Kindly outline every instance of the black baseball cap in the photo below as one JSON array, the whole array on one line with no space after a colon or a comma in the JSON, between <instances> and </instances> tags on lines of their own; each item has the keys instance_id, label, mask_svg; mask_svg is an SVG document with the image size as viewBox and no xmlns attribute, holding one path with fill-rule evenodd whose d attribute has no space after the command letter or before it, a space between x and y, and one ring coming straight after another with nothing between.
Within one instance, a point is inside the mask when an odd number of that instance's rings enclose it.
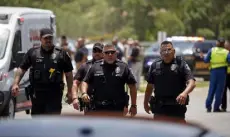
<instances>
[{"instance_id":1,"label":"black baseball cap","mask_svg":"<svg viewBox=\"0 0 230 137\"><path fill-rule=\"evenodd\" d=\"M40 30L40 37L44 38L47 37L53 37L53 31L51 29L47 28L44 28Z\"/></svg>"},{"instance_id":2,"label":"black baseball cap","mask_svg":"<svg viewBox=\"0 0 230 137\"><path fill-rule=\"evenodd\" d=\"M221 43L224 43L225 41L225 39L223 38L218 38L218 40L217 41Z\"/></svg>"},{"instance_id":3,"label":"black baseball cap","mask_svg":"<svg viewBox=\"0 0 230 137\"><path fill-rule=\"evenodd\" d=\"M98 49L103 50L104 45L101 43L95 43L93 47L93 49L97 48Z\"/></svg>"}]
</instances>

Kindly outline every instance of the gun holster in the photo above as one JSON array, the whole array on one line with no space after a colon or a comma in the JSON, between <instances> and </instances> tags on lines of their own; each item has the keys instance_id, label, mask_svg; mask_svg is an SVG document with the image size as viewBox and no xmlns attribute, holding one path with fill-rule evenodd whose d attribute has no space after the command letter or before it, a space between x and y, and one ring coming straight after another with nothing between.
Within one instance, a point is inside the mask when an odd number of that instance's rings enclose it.
<instances>
[{"instance_id":1,"label":"gun holster","mask_svg":"<svg viewBox=\"0 0 230 137\"><path fill-rule=\"evenodd\" d=\"M84 102L81 97L78 97L80 108L80 112L85 110L89 110L91 107L91 101L88 103Z\"/></svg>"},{"instance_id":2,"label":"gun holster","mask_svg":"<svg viewBox=\"0 0 230 137\"><path fill-rule=\"evenodd\" d=\"M84 103L82 99L83 98L78 97L78 99L80 107L80 112L83 111L84 107Z\"/></svg>"},{"instance_id":3,"label":"gun holster","mask_svg":"<svg viewBox=\"0 0 230 137\"><path fill-rule=\"evenodd\" d=\"M32 85L30 85L26 87L25 90L27 100L32 100L33 98L34 91Z\"/></svg>"},{"instance_id":4,"label":"gun holster","mask_svg":"<svg viewBox=\"0 0 230 137\"><path fill-rule=\"evenodd\" d=\"M152 113L155 113L156 109L157 102L155 97L153 96L151 96L149 102Z\"/></svg>"}]
</instances>

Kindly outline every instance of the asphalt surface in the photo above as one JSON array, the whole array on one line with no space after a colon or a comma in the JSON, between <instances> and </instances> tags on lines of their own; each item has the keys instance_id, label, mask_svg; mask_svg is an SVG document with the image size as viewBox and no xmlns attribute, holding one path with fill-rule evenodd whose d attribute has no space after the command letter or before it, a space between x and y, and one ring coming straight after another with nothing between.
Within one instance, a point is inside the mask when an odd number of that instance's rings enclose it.
<instances>
[{"instance_id":1,"label":"asphalt surface","mask_svg":"<svg viewBox=\"0 0 230 137\"><path fill-rule=\"evenodd\" d=\"M208 88L196 88L191 95L190 101L190 105L188 106L188 110L186 114L186 120L190 122L196 123L203 126L208 128L218 133L227 137L230 137L230 107L229 107L227 112L217 113L207 113L205 107L204 103L206 98ZM139 94L137 103L138 107L138 116L152 117L152 115L148 114L145 113L143 106L143 101L144 97L143 94ZM81 113L78 111L74 110L72 106L64 104L62 112L63 114L68 113ZM26 115L25 112L19 112L17 113L16 114L16 119L31 119L30 115ZM228 106L230 106L230 99L228 99Z\"/></svg>"}]
</instances>

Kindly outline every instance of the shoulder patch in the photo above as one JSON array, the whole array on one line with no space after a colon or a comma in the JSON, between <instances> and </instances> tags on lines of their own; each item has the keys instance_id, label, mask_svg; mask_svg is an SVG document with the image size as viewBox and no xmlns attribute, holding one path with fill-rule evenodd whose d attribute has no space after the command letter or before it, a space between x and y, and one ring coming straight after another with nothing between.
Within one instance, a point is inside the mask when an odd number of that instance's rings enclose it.
<instances>
[{"instance_id":1,"label":"shoulder patch","mask_svg":"<svg viewBox=\"0 0 230 137\"><path fill-rule=\"evenodd\" d=\"M163 60L159 57L155 59L154 59L153 63L159 62Z\"/></svg>"}]
</instances>

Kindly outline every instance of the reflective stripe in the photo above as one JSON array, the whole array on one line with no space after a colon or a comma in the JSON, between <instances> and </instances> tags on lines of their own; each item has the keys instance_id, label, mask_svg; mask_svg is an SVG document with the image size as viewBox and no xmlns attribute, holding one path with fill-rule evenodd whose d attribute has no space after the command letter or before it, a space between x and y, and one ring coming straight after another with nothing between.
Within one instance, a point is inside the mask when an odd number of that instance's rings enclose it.
<instances>
[{"instance_id":1,"label":"reflective stripe","mask_svg":"<svg viewBox=\"0 0 230 137\"><path fill-rule=\"evenodd\" d=\"M213 49L212 47L211 56L210 65L211 69L216 68L218 68L228 66L227 60L227 56L229 52L229 51L223 48L219 47L214 47Z\"/></svg>"},{"instance_id":2,"label":"reflective stripe","mask_svg":"<svg viewBox=\"0 0 230 137\"><path fill-rule=\"evenodd\" d=\"M227 70L228 74L230 74L230 66L229 64Z\"/></svg>"}]
</instances>

